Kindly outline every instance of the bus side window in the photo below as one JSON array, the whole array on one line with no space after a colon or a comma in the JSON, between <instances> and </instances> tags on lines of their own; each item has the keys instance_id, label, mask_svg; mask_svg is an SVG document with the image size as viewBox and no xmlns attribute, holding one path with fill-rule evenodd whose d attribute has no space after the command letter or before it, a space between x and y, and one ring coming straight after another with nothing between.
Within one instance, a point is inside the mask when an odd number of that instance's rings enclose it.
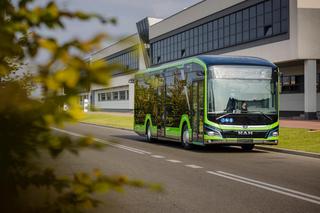
<instances>
[{"instance_id":1,"label":"bus side window","mask_svg":"<svg viewBox=\"0 0 320 213\"><path fill-rule=\"evenodd\" d=\"M204 78L204 70L202 66L198 64L194 63L192 65L192 72L195 72L196 74L197 81L198 80L203 80Z\"/></svg>"},{"instance_id":2,"label":"bus side window","mask_svg":"<svg viewBox=\"0 0 320 213\"><path fill-rule=\"evenodd\" d=\"M144 118L144 90L145 90L144 86L144 82L143 78L137 78L135 81L135 94L136 92L134 104L136 106L134 107L135 113L135 123L138 124L143 124Z\"/></svg>"}]
</instances>

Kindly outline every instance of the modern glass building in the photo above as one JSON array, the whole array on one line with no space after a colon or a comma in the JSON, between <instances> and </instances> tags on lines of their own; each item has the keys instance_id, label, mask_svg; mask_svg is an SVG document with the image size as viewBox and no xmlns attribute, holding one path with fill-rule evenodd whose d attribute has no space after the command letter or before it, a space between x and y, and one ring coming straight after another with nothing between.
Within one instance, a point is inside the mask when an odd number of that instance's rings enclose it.
<instances>
[{"instance_id":1,"label":"modern glass building","mask_svg":"<svg viewBox=\"0 0 320 213\"><path fill-rule=\"evenodd\" d=\"M266 1L250 1L235 5L226 9L213 14L189 24L151 39L150 43L151 47L151 64L156 65L179 59L201 54L214 54L219 50L223 50L227 48L240 49L254 45L258 45L288 39L289 35L289 0L268 0Z\"/></svg>"},{"instance_id":2,"label":"modern glass building","mask_svg":"<svg viewBox=\"0 0 320 213\"><path fill-rule=\"evenodd\" d=\"M169 62L202 54L217 55L222 54L261 57L273 62L280 67L281 75L280 116L291 116L309 119L314 119L319 116L320 106L320 40L318 36L320 32L320 2L299 0L205 0L162 20L146 18L137 23L137 32L134 36L139 47L137 58L132 61L130 55L127 51L132 51L132 47L120 48L120 42L92 55L93 59L103 58L116 61L116 57L122 57L119 61L134 70L152 66L156 66ZM99 103L99 93L106 93L104 99L113 98L112 92L117 86L108 89L102 88L94 88L93 103L103 109L111 108L115 110L120 110L124 107L118 102L108 105ZM119 87L118 100L120 96L120 91L127 90L130 95L126 96L122 91L121 98L129 97L129 103L131 95L130 83L123 87ZM112 82L116 85L118 81L128 81L131 77L115 74ZM133 99L130 106L125 109L133 110Z\"/></svg>"}]
</instances>

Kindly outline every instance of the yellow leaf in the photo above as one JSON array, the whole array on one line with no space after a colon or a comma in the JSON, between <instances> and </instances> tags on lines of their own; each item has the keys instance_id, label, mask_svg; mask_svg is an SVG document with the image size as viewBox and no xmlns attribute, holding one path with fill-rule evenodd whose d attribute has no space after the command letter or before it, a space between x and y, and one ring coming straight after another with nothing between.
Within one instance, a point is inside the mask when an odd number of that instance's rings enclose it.
<instances>
[{"instance_id":1,"label":"yellow leaf","mask_svg":"<svg viewBox=\"0 0 320 213\"><path fill-rule=\"evenodd\" d=\"M57 48L57 45L55 41L53 40L47 39L43 39L43 38L39 40L39 43L41 47L50 51L51 52L55 52Z\"/></svg>"},{"instance_id":2,"label":"yellow leaf","mask_svg":"<svg viewBox=\"0 0 320 213\"><path fill-rule=\"evenodd\" d=\"M51 115L44 115L43 117L46 122L46 123L50 124L54 123L54 117Z\"/></svg>"},{"instance_id":3,"label":"yellow leaf","mask_svg":"<svg viewBox=\"0 0 320 213\"><path fill-rule=\"evenodd\" d=\"M58 17L59 13L59 12L58 8L54 2L50 2L47 8L47 11L51 16L55 18Z\"/></svg>"},{"instance_id":4,"label":"yellow leaf","mask_svg":"<svg viewBox=\"0 0 320 213\"><path fill-rule=\"evenodd\" d=\"M46 84L49 89L54 91L58 91L59 89L59 84L56 80L51 77L48 77L46 80Z\"/></svg>"}]
</instances>

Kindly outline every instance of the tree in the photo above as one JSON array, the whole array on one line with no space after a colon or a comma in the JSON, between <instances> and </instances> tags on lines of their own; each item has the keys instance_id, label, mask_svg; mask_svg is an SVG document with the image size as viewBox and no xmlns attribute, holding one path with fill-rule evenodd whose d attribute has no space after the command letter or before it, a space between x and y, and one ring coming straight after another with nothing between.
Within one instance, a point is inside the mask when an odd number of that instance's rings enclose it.
<instances>
[{"instance_id":1,"label":"tree","mask_svg":"<svg viewBox=\"0 0 320 213\"><path fill-rule=\"evenodd\" d=\"M50 127L54 125L62 126L63 122L76 120L81 113L78 104L77 94L84 88L88 88L92 84L107 84L112 71L121 67L114 64L108 64L102 60L89 64L83 59L83 55L96 49L105 36L100 34L89 40L81 41L76 39L61 44L53 37L44 37L39 30L41 26L50 29L64 28L63 19L79 19L84 21L95 18L106 24L115 24L115 18L107 18L94 14L87 14L80 11L72 12L60 9L55 2L51 1L43 7L34 5L32 0L20 0L15 4L8 0L0 0L0 7L0 142L0 198L2 202L1 208L2 212L75 212L80 211L84 208L96 207L101 202L94 198L94 192L104 192L114 189L121 189L124 185L157 188L156 185L148 184L138 180L131 180L123 176L110 176L102 174L98 169L89 173L81 172L67 178L62 178L56 175L53 169L39 167L34 161L44 150L48 150L52 158L57 158L62 152L68 151L76 155L81 148L101 149L101 145L97 144L89 137L74 140L66 136L56 135L51 132ZM24 192L31 187L44 187L57 193L56 199L48 201L41 206L30 206L22 201ZM49 59L37 65L37 70L31 74L16 74L22 71L22 64L28 59L34 59L44 51L48 53ZM42 89L42 99L34 99L30 97L30 90L35 85L39 85ZM64 112L62 108L63 104L68 104L69 110ZM62 95L62 90L69 91Z\"/></svg>"}]
</instances>

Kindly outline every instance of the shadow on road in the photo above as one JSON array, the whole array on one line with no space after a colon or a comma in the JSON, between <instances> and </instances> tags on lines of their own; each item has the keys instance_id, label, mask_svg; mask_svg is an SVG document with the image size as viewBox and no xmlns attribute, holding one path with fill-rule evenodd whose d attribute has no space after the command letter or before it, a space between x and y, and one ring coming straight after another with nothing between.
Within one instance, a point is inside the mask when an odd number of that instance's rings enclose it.
<instances>
[{"instance_id":1,"label":"shadow on road","mask_svg":"<svg viewBox=\"0 0 320 213\"><path fill-rule=\"evenodd\" d=\"M233 146L213 145L208 145L206 146L194 146L190 151L189 149L190 152L209 153L244 153L248 154L253 153L268 153L265 151L261 150L257 150L255 149L251 151L243 151L240 146ZM179 142L170 141L164 140L155 140L151 143L158 146L163 146L178 149L183 149L183 148ZM137 135L111 135L112 137L124 139L129 140L137 142L147 143L144 138L144 137Z\"/></svg>"}]
</instances>

